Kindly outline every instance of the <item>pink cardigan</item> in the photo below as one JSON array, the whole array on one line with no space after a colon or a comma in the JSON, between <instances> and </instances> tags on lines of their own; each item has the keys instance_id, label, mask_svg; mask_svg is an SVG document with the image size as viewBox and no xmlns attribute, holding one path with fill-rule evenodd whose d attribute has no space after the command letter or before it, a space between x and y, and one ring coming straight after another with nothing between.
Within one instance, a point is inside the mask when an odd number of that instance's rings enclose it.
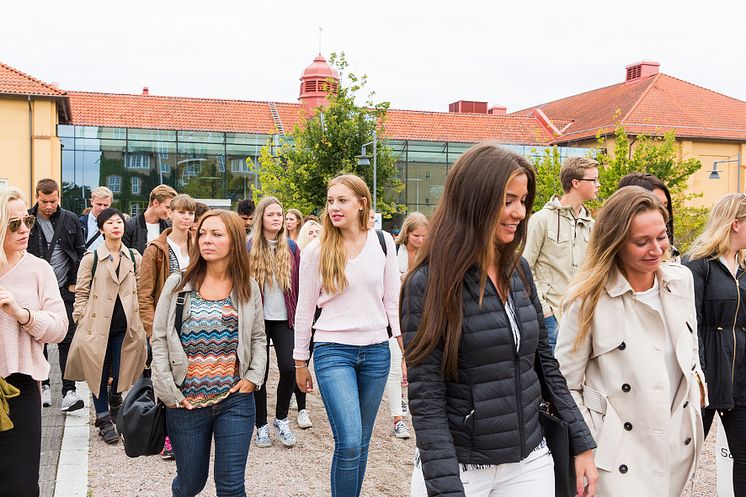
<instances>
[{"instance_id":1,"label":"pink cardigan","mask_svg":"<svg viewBox=\"0 0 746 497\"><path fill-rule=\"evenodd\" d=\"M68 319L64 303L61 297L56 278L51 266L44 260L26 253L10 271L0 278L0 287L7 289L13 294L19 306L27 308L34 314L34 322L30 329L25 329L13 318L0 310L0 377L4 378L14 373L20 373L28 375L39 381L47 379L49 371L49 364L43 354L43 343L58 343L64 339L68 326Z\"/></svg>"},{"instance_id":2,"label":"pink cardigan","mask_svg":"<svg viewBox=\"0 0 746 497\"><path fill-rule=\"evenodd\" d=\"M319 240L312 241L301 253L299 292L295 318L295 345L293 356L295 360L308 360L313 317L317 306L323 310L315 325L314 342L328 342L360 346L385 342L388 338L386 327L390 324L393 336L400 336L398 305L400 286L400 275L394 242L390 234L384 233L388 253L385 257L374 229L369 230L366 243L356 258L348 260L345 269L348 286L342 293L331 295L323 291L319 266L320 250Z\"/></svg>"}]
</instances>

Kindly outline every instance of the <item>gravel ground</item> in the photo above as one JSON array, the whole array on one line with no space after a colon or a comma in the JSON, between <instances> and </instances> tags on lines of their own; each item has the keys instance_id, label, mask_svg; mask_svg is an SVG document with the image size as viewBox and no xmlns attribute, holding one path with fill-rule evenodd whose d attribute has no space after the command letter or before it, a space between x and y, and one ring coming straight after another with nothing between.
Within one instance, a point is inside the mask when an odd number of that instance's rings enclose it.
<instances>
[{"instance_id":1,"label":"gravel ground","mask_svg":"<svg viewBox=\"0 0 746 497\"><path fill-rule=\"evenodd\" d=\"M259 449L251 445L246 473L247 493L252 496L293 497L319 497L329 495L329 471L333 446L333 440L320 395L316 392L308 396L308 406L314 426L307 430L294 429L298 442L296 447L289 449L283 447L275 435L272 448ZM131 459L126 456L121 445L108 446L100 438L92 425L89 461L89 497L167 497L171 495L170 486L176 472L174 461L162 461L158 456ZM414 438L407 440L396 439L393 434L385 395L379 412L370 446L369 460L362 495L366 497L403 497L409 495L409 483L412 470L412 458L415 447ZM700 462L700 466L691 494L689 486L683 495L701 497L717 497L714 452L716 426L714 423ZM211 468L206 487L200 495L215 496L215 490ZM272 357L272 372L269 385L276 385L276 368L274 364L274 353ZM274 412L273 395L269 394L270 423ZM290 417L294 420L297 413L291 409Z\"/></svg>"}]
</instances>

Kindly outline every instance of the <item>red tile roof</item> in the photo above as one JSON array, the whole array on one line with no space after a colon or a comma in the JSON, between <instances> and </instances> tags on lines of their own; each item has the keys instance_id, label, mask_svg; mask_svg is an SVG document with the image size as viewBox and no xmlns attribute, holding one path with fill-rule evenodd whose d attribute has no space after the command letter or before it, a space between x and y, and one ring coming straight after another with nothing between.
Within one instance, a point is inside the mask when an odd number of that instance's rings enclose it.
<instances>
[{"instance_id":1,"label":"red tile roof","mask_svg":"<svg viewBox=\"0 0 746 497\"><path fill-rule=\"evenodd\" d=\"M71 124L138 128L241 132L270 134L276 132L276 126L271 113L270 102L208 99L81 92L68 92L72 113ZM552 138L533 117L487 115L397 110L388 111L386 122L386 136L390 139L404 139L430 141L447 141L471 143L487 140L520 144L545 144ZM302 107L295 103L274 103L286 134L291 132L295 124L302 120Z\"/></svg>"},{"instance_id":2,"label":"red tile roof","mask_svg":"<svg viewBox=\"0 0 746 497\"><path fill-rule=\"evenodd\" d=\"M554 123L559 118L573 121L553 143L563 144L595 137L600 130L604 133L611 132L617 122L621 123L629 134L659 135L673 129L679 138L704 138L746 141L746 102L712 91L665 74L660 73L633 82L616 84L543 104L516 112L510 115L526 116L535 108L540 108ZM561 131L564 126L556 125Z\"/></svg>"},{"instance_id":3,"label":"red tile roof","mask_svg":"<svg viewBox=\"0 0 746 497\"><path fill-rule=\"evenodd\" d=\"M11 95L25 95L59 97L64 96L65 92L49 84L45 83L1 62L0 64L0 94Z\"/></svg>"}]
</instances>

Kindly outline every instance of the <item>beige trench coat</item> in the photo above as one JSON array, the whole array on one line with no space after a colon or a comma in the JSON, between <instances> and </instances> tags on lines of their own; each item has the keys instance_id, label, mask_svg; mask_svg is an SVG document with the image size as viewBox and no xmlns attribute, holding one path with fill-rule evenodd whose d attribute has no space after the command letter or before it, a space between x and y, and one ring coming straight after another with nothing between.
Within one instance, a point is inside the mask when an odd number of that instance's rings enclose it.
<instances>
[{"instance_id":1,"label":"beige trench coat","mask_svg":"<svg viewBox=\"0 0 746 497\"><path fill-rule=\"evenodd\" d=\"M139 314L137 283L142 261L140 254L133 249L136 265L131 259L130 251L122 245L119 276L116 275L116 269L109 259L110 253L105 244L101 244L96 251L98 259L96 273L92 282L92 269L94 253L88 251L81 261L77 277L76 290L73 318L78 325L70 349L65 374L66 378L72 380L85 380L93 394L98 397L111 322L111 318L117 295L120 299L127 319L128 324L122 347L118 383L118 392L127 391L143 372L147 357L145 332Z\"/></svg>"},{"instance_id":2,"label":"beige trench coat","mask_svg":"<svg viewBox=\"0 0 746 497\"><path fill-rule=\"evenodd\" d=\"M665 361L665 327L660 315L645 304L636 300L633 290L621 274L607 286L597 305L589 334L576 350L572 350L578 331L579 302L571 303L560 324L556 354L569 388L596 441L595 461L599 471L598 495L605 497L679 497L694 470L704 440L700 404L706 394L702 382L704 377L699 364L696 316L692 275L687 268L675 263L663 263L657 274L663 311L674 348L676 363L674 381L670 380ZM672 392L671 384L679 386Z\"/></svg>"}]
</instances>

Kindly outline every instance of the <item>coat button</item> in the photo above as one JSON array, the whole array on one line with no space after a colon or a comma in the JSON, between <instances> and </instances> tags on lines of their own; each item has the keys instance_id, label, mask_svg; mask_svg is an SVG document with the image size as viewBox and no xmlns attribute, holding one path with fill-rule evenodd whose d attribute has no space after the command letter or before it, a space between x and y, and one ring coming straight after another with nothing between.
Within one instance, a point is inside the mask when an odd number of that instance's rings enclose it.
<instances>
[{"instance_id":1,"label":"coat button","mask_svg":"<svg viewBox=\"0 0 746 497\"><path fill-rule=\"evenodd\" d=\"M633 427L631 423L629 422L625 422L624 425L624 429L628 431L631 431Z\"/></svg>"},{"instance_id":2,"label":"coat button","mask_svg":"<svg viewBox=\"0 0 746 497\"><path fill-rule=\"evenodd\" d=\"M628 384L626 383L622 385L622 389L624 393L630 392L631 388L632 387Z\"/></svg>"},{"instance_id":3,"label":"coat button","mask_svg":"<svg viewBox=\"0 0 746 497\"><path fill-rule=\"evenodd\" d=\"M688 407L689 403L689 401L685 401L684 405L683 403L683 408L684 408Z\"/></svg>"},{"instance_id":4,"label":"coat button","mask_svg":"<svg viewBox=\"0 0 746 497\"><path fill-rule=\"evenodd\" d=\"M626 344L625 342L621 342L621 343L618 347L619 350L625 350L626 348Z\"/></svg>"},{"instance_id":5,"label":"coat button","mask_svg":"<svg viewBox=\"0 0 746 497\"><path fill-rule=\"evenodd\" d=\"M623 464L619 466L619 469L620 473L625 474L628 472L628 467L625 465Z\"/></svg>"},{"instance_id":6,"label":"coat button","mask_svg":"<svg viewBox=\"0 0 746 497\"><path fill-rule=\"evenodd\" d=\"M686 444L684 445L688 445L690 444L692 440L691 438L687 438L684 443Z\"/></svg>"}]
</instances>

